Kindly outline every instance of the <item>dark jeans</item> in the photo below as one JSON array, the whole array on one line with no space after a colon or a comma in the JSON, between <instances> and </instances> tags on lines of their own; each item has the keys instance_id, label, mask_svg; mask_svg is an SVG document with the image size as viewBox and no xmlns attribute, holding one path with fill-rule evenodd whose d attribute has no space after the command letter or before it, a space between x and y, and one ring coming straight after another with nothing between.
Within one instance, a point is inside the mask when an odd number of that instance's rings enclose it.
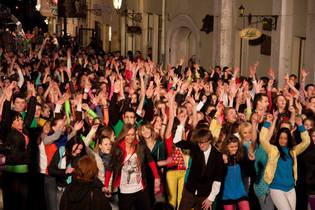
<instances>
[{"instance_id":1,"label":"dark jeans","mask_svg":"<svg viewBox=\"0 0 315 210\"><path fill-rule=\"evenodd\" d=\"M28 210L29 208L28 196L29 192L29 174L27 173L16 173L8 172L4 171L3 176L3 198L4 210L23 210L21 209Z\"/></svg>"},{"instance_id":2,"label":"dark jeans","mask_svg":"<svg viewBox=\"0 0 315 210\"><path fill-rule=\"evenodd\" d=\"M46 175L44 179L45 185L44 189L45 191L46 205L47 210L57 210L57 190L56 181L55 177L48 176Z\"/></svg>"},{"instance_id":3,"label":"dark jeans","mask_svg":"<svg viewBox=\"0 0 315 210\"><path fill-rule=\"evenodd\" d=\"M199 197L190 192L184 187L181 201L179 207L180 210L192 210L190 209L194 208L194 210L202 210L202 202L207 198L205 197Z\"/></svg>"},{"instance_id":4,"label":"dark jeans","mask_svg":"<svg viewBox=\"0 0 315 210\"><path fill-rule=\"evenodd\" d=\"M119 209L124 210L132 210L134 206L136 210L151 210L150 203L150 199L148 194L146 190L142 191L140 191L135 193L127 194L119 193Z\"/></svg>"},{"instance_id":5,"label":"dark jeans","mask_svg":"<svg viewBox=\"0 0 315 210\"><path fill-rule=\"evenodd\" d=\"M29 196L30 208L33 210L46 210L46 201L44 188L45 184L44 180L45 176L44 174L36 173L32 173L31 175L30 173L29 190Z\"/></svg>"}]
</instances>

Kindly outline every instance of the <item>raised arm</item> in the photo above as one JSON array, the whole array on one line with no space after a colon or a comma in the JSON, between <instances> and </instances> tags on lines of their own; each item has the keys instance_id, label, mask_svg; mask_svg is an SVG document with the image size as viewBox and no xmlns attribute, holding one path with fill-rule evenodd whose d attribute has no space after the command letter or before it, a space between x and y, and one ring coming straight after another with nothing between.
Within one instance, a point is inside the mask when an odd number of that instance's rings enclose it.
<instances>
[{"instance_id":1,"label":"raised arm","mask_svg":"<svg viewBox=\"0 0 315 210\"><path fill-rule=\"evenodd\" d=\"M33 121L36 109L36 93L34 85L29 82L28 81L27 87L29 92L31 96L28 103L27 111L26 116L24 121L24 125L27 129L28 128L31 126L32 121Z\"/></svg>"},{"instance_id":2,"label":"raised arm","mask_svg":"<svg viewBox=\"0 0 315 210\"><path fill-rule=\"evenodd\" d=\"M136 111L139 116L141 116L144 104L145 96L145 92L146 92L145 88L144 77L144 70L141 68L139 72L140 80L140 99L139 104L137 108L137 111Z\"/></svg>"},{"instance_id":3,"label":"raised arm","mask_svg":"<svg viewBox=\"0 0 315 210\"><path fill-rule=\"evenodd\" d=\"M303 116L299 115L297 117L296 115L295 123L296 123L298 127L298 131L300 132L301 138L302 139L301 143L300 143L293 148L293 149L297 156L298 155L302 153L302 152L306 150L310 143L310 137L308 131L306 130L302 121L302 117Z\"/></svg>"},{"instance_id":4,"label":"raised arm","mask_svg":"<svg viewBox=\"0 0 315 210\"><path fill-rule=\"evenodd\" d=\"M263 148L266 152L267 154L276 146L274 146L270 143L270 139L272 135L272 134L269 129L274 118L273 119L273 115L269 114L267 114L267 118L260 132L260 142Z\"/></svg>"},{"instance_id":5,"label":"raised arm","mask_svg":"<svg viewBox=\"0 0 315 210\"><path fill-rule=\"evenodd\" d=\"M169 117L167 126L165 134L165 139L166 139L170 138L172 134L172 130L175 117L176 107L175 108L174 94L170 95L169 95L168 99L169 105Z\"/></svg>"},{"instance_id":6,"label":"raised arm","mask_svg":"<svg viewBox=\"0 0 315 210\"><path fill-rule=\"evenodd\" d=\"M304 91L305 85L305 80L307 76L309 73L310 72L306 72L306 70L302 68L300 71L301 79L300 84L300 86L299 93L300 91L299 98L300 101L304 106L306 102L305 99L305 89Z\"/></svg>"}]
</instances>

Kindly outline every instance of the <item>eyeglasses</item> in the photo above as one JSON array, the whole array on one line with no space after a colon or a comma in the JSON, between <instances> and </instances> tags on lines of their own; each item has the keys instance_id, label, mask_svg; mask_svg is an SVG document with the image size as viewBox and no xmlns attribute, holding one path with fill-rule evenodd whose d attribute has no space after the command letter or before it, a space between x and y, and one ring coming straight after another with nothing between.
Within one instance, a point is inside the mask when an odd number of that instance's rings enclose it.
<instances>
[{"instance_id":1,"label":"eyeglasses","mask_svg":"<svg viewBox=\"0 0 315 210\"><path fill-rule=\"evenodd\" d=\"M209 142L211 141L207 140L205 141L201 141L197 142L198 144L199 145L204 144Z\"/></svg>"}]
</instances>

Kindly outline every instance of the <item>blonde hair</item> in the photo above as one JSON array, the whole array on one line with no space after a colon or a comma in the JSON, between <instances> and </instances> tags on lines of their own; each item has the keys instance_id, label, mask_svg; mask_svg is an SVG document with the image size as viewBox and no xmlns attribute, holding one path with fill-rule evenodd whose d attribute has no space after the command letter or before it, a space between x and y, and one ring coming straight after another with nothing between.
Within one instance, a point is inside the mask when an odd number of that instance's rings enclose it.
<instances>
[{"instance_id":1,"label":"blonde hair","mask_svg":"<svg viewBox=\"0 0 315 210\"><path fill-rule=\"evenodd\" d=\"M244 130L247 129L252 129L252 124L248 122L244 122L240 124L239 127L239 133L242 140L244 138L243 133Z\"/></svg>"}]
</instances>

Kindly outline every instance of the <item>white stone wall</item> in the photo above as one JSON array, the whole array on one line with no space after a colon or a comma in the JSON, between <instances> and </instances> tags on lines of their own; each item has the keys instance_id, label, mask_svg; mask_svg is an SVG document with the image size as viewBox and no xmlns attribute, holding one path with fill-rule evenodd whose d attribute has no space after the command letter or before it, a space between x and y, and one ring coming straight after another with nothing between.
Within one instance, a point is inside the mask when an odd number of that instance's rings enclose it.
<instances>
[{"instance_id":1,"label":"white stone wall","mask_svg":"<svg viewBox=\"0 0 315 210\"><path fill-rule=\"evenodd\" d=\"M306 67L309 71L313 72L315 66L314 56L315 52L315 0L309 0L197 0L166 0L165 25L165 60L164 64L169 63L176 65L180 57L184 56L186 61L194 54L196 57L196 61L207 68L216 65L232 65L241 66L242 74L246 75L248 66L254 62L259 61L258 76L266 75L266 72L269 67L273 67L278 73L278 78L281 84L284 72L293 73L298 73L298 65L299 47L297 39L300 37L306 37L305 45L304 58L301 62L301 65ZM101 16L96 16L90 13L88 17L88 27L94 27L94 21L100 21L105 26L112 25L112 50L121 49L123 53L129 50L141 50L146 55L148 46L147 42L148 38L148 15L152 15L153 19L152 26L153 31L152 40L153 60L157 61L160 56L158 53L161 48L161 37L159 25L159 19L162 15L162 4L163 0L133 0L123 1L123 8L143 13L143 20L141 24L142 30L142 35L135 35L125 34L125 25L128 21L123 17L119 18L116 13L110 11L108 8L112 7L112 0L90 0L89 8L96 4L102 4L105 9ZM257 15L279 15L277 30L272 32L264 31L262 32L271 36L272 44L272 55L268 56L260 54L260 46L251 46L244 39L241 43L238 33L244 26L243 19L239 18L239 13L238 9L241 4L245 7L245 14L251 13ZM200 31L202 24L202 20L206 14L214 15L214 31L208 34ZM252 26L262 29L262 23ZM312 73L310 80L315 81L315 74Z\"/></svg>"}]
</instances>

